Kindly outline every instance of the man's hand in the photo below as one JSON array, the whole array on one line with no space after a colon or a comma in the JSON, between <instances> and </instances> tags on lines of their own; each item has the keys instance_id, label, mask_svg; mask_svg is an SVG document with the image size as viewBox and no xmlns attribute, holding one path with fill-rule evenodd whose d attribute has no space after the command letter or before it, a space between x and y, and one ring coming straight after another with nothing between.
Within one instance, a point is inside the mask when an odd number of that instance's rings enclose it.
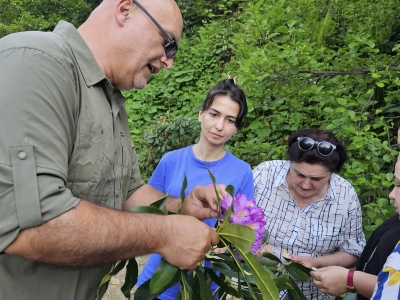
<instances>
[{"instance_id":1,"label":"man's hand","mask_svg":"<svg viewBox=\"0 0 400 300\"><path fill-rule=\"evenodd\" d=\"M331 267L326 267L314 270L314 271L309 272L313 279L313 283L324 293L334 296L338 296L344 293L346 293L347 289L347 279L348 269L342 267L336 266L329 266Z\"/></svg>"},{"instance_id":2,"label":"man's hand","mask_svg":"<svg viewBox=\"0 0 400 300\"><path fill-rule=\"evenodd\" d=\"M191 270L195 269L198 263L204 260L205 256L212 246L217 245L219 241L219 237L215 230L204 223L190 216L174 215L166 216L167 221L165 231L167 234L163 237L165 238L161 244L161 248L158 252L170 263L182 269L187 269Z\"/></svg>"},{"instance_id":3,"label":"man's hand","mask_svg":"<svg viewBox=\"0 0 400 300\"><path fill-rule=\"evenodd\" d=\"M190 193L185 200L182 205L181 214L194 216L198 219L202 220L210 218L217 218L218 216L216 195L213 187L203 186L196 186ZM226 196L225 185L217 185L217 190L221 199Z\"/></svg>"}]
</instances>

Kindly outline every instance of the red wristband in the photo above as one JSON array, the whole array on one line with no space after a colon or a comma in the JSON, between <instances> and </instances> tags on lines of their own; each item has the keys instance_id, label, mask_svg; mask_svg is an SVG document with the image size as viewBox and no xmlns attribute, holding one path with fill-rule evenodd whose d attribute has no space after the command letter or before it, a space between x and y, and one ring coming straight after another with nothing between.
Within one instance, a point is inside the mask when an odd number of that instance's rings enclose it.
<instances>
[{"instance_id":1,"label":"red wristband","mask_svg":"<svg viewBox=\"0 0 400 300\"><path fill-rule=\"evenodd\" d=\"M353 293L357 292L356 291L353 280L354 272L356 271L352 270L349 270L347 278L347 292Z\"/></svg>"}]
</instances>

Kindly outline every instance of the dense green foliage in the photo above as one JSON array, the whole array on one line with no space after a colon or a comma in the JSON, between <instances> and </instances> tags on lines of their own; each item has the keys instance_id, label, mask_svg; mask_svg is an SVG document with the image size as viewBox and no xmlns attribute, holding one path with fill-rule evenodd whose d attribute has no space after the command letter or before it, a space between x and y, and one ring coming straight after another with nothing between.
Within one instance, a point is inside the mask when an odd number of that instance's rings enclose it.
<instances>
[{"instance_id":1,"label":"dense green foliage","mask_svg":"<svg viewBox=\"0 0 400 300\"><path fill-rule=\"evenodd\" d=\"M154 77L145 89L127 93L133 137L142 161L146 163L143 172L145 177L150 176L157 162L165 152L194 142L199 130L196 124L198 110L208 89L228 74L239 76L239 84L245 91L250 105L246 128L238 132L228 146L229 150L254 166L265 160L286 158L284 152L288 137L292 131L307 127L319 127L331 130L346 144L350 158L341 175L350 181L356 189L364 208L365 228L367 235L387 217L394 214L394 209L387 196L393 184L393 168L396 157L396 132L393 128L393 120L400 115L398 64L400 27L397 21L400 16L399 1L375 2L361 0L355 1L271 1L265 0L257 2L242 2L239 9L232 13L224 11L222 18L211 19L196 30L196 34L182 40L177 60L172 71L165 71ZM208 6L201 2L204 10Z\"/></svg>"},{"instance_id":2,"label":"dense green foliage","mask_svg":"<svg viewBox=\"0 0 400 300\"><path fill-rule=\"evenodd\" d=\"M0 37L18 31L33 30L52 31L53 29L60 20L65 20L70 22L77 26L81 24L87 17L90 14L91 10L101 2L101 0L66 0L62 1L54 0L17 0L0 0Z\"/></svg>"},{"instance_id":3,"label":"dense green foliage","mask_svg":"<svg viewBox=\"0 0 400 300\"><path fill-rule=\"evenodd\" d=\"M144 179L148 179L164 152L194 143L199 133L197 118L199 108L207 91L219 80L229 75L239 75L239 85L245 90L249 104L249 112L245 128L237 133L226 147L234 154L250 163L253 167L265 160L283 158L286 142L291 132L304 127L319 127L332 130L347 146L350 158L341 175L354 184L364 208L365 229L367 234L395 211L386 197L394 182L392 173L397 151L393 121L400 117L399 97L400 5L399 0L378 1L362 0L339 0L317 1L304 0L252 1L237 0L203 1L177 0L185 20L185 30L173 71L163 71L151 79L149 85L141 91L126 92L131 133L138 153ZM52 0L0 0L0 36L20 30L51 30L61 18L79 26L101 0L56 1Z\"/></svg>"}]
</instances>

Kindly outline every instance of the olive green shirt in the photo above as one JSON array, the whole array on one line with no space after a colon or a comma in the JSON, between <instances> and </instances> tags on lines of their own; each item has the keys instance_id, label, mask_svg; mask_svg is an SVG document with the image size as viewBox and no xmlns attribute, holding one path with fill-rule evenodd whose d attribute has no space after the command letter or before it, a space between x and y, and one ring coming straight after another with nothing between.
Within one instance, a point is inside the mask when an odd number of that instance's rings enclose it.
<instances>
[{"instance_id":1,"label":"olive green shirt","mask_svg":"<svg viewBox=\"0 0 400 300\"><path fill-rule=\"evenodd\" d=\"M8 35L0 40L0 299L41 300L94 299L101 279L111 269L109 264L87 268L58 267L25 259L21 257L5 254L3 250L12 243L22 229L37 226L75 207L82 198L104 206L121 209L124 201L139 187L144 184L139 171L137 157L130 135L127 117L124 105L125 99L119 91L114 89L101 70L90 50L76 29L68 22L60 22L53 32L25 32Z\"/></svg>"}]
</instances>

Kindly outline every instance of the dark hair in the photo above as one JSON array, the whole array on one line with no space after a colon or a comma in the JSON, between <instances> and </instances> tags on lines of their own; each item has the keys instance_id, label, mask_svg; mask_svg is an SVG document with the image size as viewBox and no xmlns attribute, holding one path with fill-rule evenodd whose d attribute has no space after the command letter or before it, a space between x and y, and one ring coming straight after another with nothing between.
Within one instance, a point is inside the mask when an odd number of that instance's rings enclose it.
<instances>
[{"instance_id":1,"label":"dark hair","mask_svg":"<svg viewBox=\"0 0 400 300\"><path fill-rule=\"evenodd\" d=\"M318 129L302 129L302 130L292 133L288 141L288 146L287 153L290 161L299 163L304 162L310 164L319 164L324 166L331 172L339 172L341 169L344 163L348 159L345 148L341 141L331 132ZM327 156L323 156L319 154L317 147L313 147L310 151L304 151L299 148L297 138L299 137L309 137L318 142L327 141L336 146L336 148L331 154Z\"/></svg>"},{"instance_id":2,"label":"dark hair","mask_svg":"<svg viewBox=\"0 0 400 300\"><path fill-rule=\"evenodd\" d=\"M224 95L228 96L234 101L238 103L239 107L239 112L235 122L235 126L240 130L243 126L243 120L247 114L248 109L245 95L242 89L239 88L235 83L233 78L229 79L226 79L219 82L208 92L201 108L202 112L208 110L211 106L215 98L219 96Z\"/></svg>"}]
</instances>

